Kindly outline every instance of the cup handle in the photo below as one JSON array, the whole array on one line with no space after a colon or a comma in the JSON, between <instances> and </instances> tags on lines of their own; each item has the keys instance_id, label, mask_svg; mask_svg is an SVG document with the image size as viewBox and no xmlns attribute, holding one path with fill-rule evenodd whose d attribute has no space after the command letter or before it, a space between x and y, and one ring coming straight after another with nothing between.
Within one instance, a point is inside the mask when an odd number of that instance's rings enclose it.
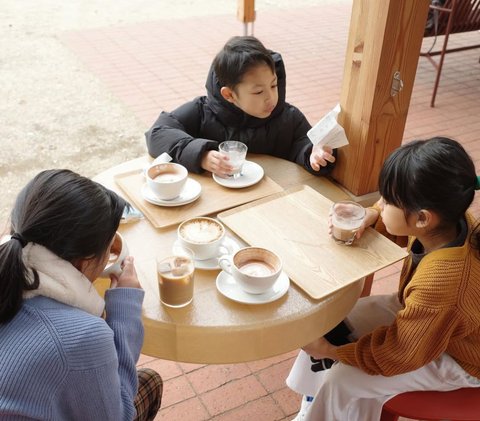
<instances>
[{"instance_id":1,"label":"cup handle","mask_svg":"<svg viewBox=\"0 0 480 421\"><path fill-rule=\"evenodd\" d=\"M149 167L158 164L171 162L173 159L168 153L164 152L156 158L148 165L144 167L142 171L142 175L146 178L146 174Z\"/></svg>"},{"instance_id":2,"label":"cup handle","mask_svg":"<svg viewBox=\"0 0 480 421\"><path fill-rule=\"evenodd\" d=\"M219 256L218 263L219 265L222 269L223 270L229 274L232 274L232 256L228 255L224 255L220 257Z\"/></svg>"}]
</instances>

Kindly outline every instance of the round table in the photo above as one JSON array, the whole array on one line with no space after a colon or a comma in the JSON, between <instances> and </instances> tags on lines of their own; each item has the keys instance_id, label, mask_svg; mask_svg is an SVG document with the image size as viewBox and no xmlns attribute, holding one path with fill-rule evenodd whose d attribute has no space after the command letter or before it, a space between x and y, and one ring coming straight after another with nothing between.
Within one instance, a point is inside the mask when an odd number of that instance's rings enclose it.
<instances>
[{"instance_id":1,"label":"round table","mask_svg":"<svg viewBox=\"0 0 480 421\"><path fill-rule=\"evenodd\" d=\"M169 255L176 237L176 226L157 230L145 219L139 221L121 225L119 229L127 241L131 255L135 257L135 263L141 284L145 291L144 314L145 337L142 353L164 359L184 362L214 364L235 363L267 358L299 348L325 333L341 321L354 305L362 290L363 280L351 284L321 300L313 300L292 282L286 295L276 301L267 304L253 305L237 303L225 297L217 291L215 281L220 270L196 270L193 302L184 308L174 309L160 304L155 262L155 258ZM346 199L346 193L326 178L313 176L295 163L265 155L249 155L248 159L256 162L264 168L266 174L284 189L306 183L333 201ZM152 158L142 157L114 167L96 176L95 180L123 195L113 179L114 175L146 166Z\"/></svg>"}]
</instances>

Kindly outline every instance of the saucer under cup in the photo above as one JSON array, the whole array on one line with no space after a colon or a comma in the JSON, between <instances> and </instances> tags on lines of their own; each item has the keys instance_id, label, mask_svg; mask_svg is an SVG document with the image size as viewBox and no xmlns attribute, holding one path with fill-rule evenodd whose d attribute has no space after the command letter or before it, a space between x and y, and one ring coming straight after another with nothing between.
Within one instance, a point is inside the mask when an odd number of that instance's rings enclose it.
<instances>
[{"instance_id":1,"label":"saucer under cup","mask_svg":"<svg viewBox=\"0 0 480 421\"><path fill-rule=\"evenodd\" d=\"M244 291L233 278L233 277L226 272L221 271L216 279L216 286L218 291L224 296L236 302L244 304L264 304L272 302L284 296L287 292L290 285L290 281L286 273L282 271L274 284L268 290L261 294L250 294Z\"/></svg>"},{"instance_id":2,"label":"saucer under cup","mask_svg":"<svg viewBox=\"0 0 480 421\"><path fill-rule=\"evenodd\" d=\"M218 184L224 187L230 188L237 189L245 188L256 184L261 181L264 175L264 171L262 167L258 164L252 161L246 160L243 164L241 172L238 177L222 177L212 173L213 180Z\"/></svg>"}]
</instances>

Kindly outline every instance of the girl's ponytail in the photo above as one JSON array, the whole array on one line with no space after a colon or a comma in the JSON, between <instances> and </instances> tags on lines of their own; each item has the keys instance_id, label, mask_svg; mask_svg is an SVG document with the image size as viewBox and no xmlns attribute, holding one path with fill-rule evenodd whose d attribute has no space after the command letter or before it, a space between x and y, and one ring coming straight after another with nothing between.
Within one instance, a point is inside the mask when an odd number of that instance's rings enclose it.
<instances>
[{"instance_id":1,"label":"girl's ponytail","mask_svg":"<svg viewBox=\"0 0 480 421\"><path fill-rule=\"evenodd\" d=\"M104 256L118 227L124 209L127 203L113 192L87 178L68 170L48 170L40 173L24 187L17 197L11 216L11 239L0 245L0 323L5 323L13 318L22 305L23 291L35 289L39 287L39 276L37 272L25 266L22 249L30 242L43 246L64 260L72 263L80 259L91 258L99 259Z\"/></svg>"},{"instance_id":2,"label":"girl's ponytail","mask_svg":"<svg viewBox=\"0 0 480 421\"><path fill-rule=\"evenodd\" d=\"M38 287L38 275L34 273L34 279L29 279L29 275L28 270L25 266L23 261L22 252L24 246L23 243L15 238L11 238L10 240L0 245L0 323L5 323L13 318L20 308L22 301L23 290L34 289Z\"/></svg>"}]
</instances>

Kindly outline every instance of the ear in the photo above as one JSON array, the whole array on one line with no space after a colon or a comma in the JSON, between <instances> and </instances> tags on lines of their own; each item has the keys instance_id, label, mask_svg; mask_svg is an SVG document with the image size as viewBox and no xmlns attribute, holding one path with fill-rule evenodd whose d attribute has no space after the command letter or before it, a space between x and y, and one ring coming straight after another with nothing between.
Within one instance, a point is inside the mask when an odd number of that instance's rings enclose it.
<instances>
[{"instance_id":1,"label":"ear","mask_svg":"<svg viewBox=\"0 0 480 421\"><path fill-rule=\"evenodd\" d=\"M220 90L220 92L223 98L227 101L233 104L234 104L235 100L232 89L229 88L225 86L223 86Z\"/></svg>"},{"instance_id":2,"label":"ear","mask_svg":"<svg viewBox=\"0 0 480 421\"><path fill-rule=\"evenodd\" d=\"M428 210L422 209L417 214L416 227L418 228L422 228L424 229L430 227L435 226L438 221L438 218L436 214Z\"/></svg>"},{"instance_id":3,"label":"ear","mask_svg":"<svg viewBox=\"0 0 480 421\"><path fill-rule=\"evenodd\" d=\"M72 264L79 272L84 273L85 270L87 269L89 264L91 260L89 259L76 259L76 260L71 262Z\"/></svg>"}]
</instances>

